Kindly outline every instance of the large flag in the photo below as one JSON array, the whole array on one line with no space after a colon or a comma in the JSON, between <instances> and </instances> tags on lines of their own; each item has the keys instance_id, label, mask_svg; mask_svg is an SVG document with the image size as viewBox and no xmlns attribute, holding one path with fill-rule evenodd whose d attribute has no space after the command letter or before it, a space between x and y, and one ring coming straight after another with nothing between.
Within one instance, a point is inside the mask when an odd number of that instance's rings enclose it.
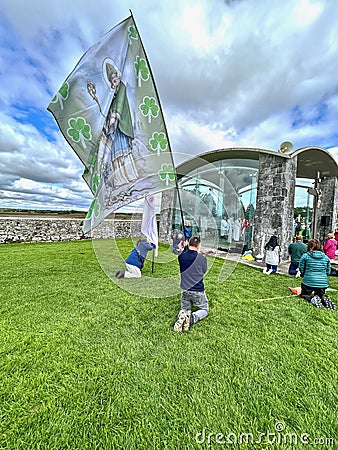
<instances>
[{"instance_id":1,"label":"large flag","mask_svg":"<svg viewBox=\"0 0 338 450\"><path fill-rule=\"evenodd\" d=\"M152 195L146 197L144 201L143 215L142 218L141 232L146 236L148 240L156 245L155 256L157 256L158 252L158 233L156 216L155 205L155 197Z\"/></svg>"},{"instance_id":2,"label":"large flag","mask_svg":"<svg viewBox=\"0 0 338 450\"><path fill-rule=\"evenodd\" d=\"M112 29L90 48L86 52L51 101L47 109L52 113L64 137L85 166L83 176L94 196L82 228L85 233L89 232L111 213L123 206L148 195L175 186L175 174L172 156L161 107L147 57L133 18L130 16Z\"/></svg>"}]
</instances>

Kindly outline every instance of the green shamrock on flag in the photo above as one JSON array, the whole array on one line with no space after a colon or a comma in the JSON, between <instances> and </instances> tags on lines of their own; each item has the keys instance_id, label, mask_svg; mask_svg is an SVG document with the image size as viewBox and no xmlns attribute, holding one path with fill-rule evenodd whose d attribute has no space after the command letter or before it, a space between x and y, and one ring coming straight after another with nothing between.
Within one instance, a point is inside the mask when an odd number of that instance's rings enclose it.
<instances>
[{"instance_id":1,"label":"green shamrock on flag","mask_svg":"<svg viewBox=\"0 0 338 450\"><path fill-rule=\"evenodd\" d=\"M81 117L76 118L70 118L68 122L69 126L68 130L67 128L67 133L70 138L75 142L80 142L80 140L84 148L86 148L85 140L89 140L92 138L91 133L91 127L90 125L86 123L85 119Z\"/></svg>"},{"instance_id":2,"label":"green shamrock on flag","mask_svg":"<svg viewBox=\"0 0 338 450\"><path fill-rule=\"evenodd\" d=\"M60 105L61 110L63 110L63 100L65 100L68 98L69 92L69 86L68 82L65 82L54 96L51 101L51 103L57 103L58 100Z\"/></svg>"},{"instance_id":3,"label":"green shamrock on flag","mask_svg":"<svg viewBox=\"0 0 338 450\"><path fill-rule=\"evenodd\" d=\"M96 194L100 181L100 175L97 173L96 172L92 179L92 189L94 194Z\"/></svg>"},{"instance_id":4,"label":"green shamrock on flag","mask_svg":"<svg viewBox=\"0 0 338 450\"><path fill-rule=\"evenodd\" d=\"M130 45L131 43L131 39L133 39L137 40L138 38L138 34L136 28L134 26L130 26L129 28L128 26L128 35Z\"/></svg>"},{"instance_id":5,"label":"green shamrock on flag","mask_svg":"<svg viewBox=\"0 0 338 450\"><path fill-rule=\"evenodd\" d=\"M157 152L158 157L160 155L160 151L164 151L167 149L168 145L168 140L163 132L154 132L151 139L150 138L149 143L151 147L154 151L158 151Z\"/></svg>"},{"instance_id":6,"label":"green shamrock on flag","mask_svg":"<svg viewBox=\"0 0 338 450\"><path fill-rule=\"evenodd\" d=\"M100 212L100 205L97 199L95 198L91 203L90 207L85 218L86 219L90 219L94 213L95 218L96 217L98 217Z\"/></svg>"},{"instance_id":7,"label":"green shamrock on flag","mask_svg":"<svg viewBox=\"0 0 338 450\"><path fill-rule=\"evenodd\" d=\"M170 163L168 164L163 163L165 164L162 164L161 168L158 173L158 174L161 180L166 182L166 186L170 185L169 184L169 181L172 182L175 180L175 174L173 166L174 165Z\"/></svg>"},{"instance_id":8,"label":"green shamrock on flag","mask_svg":"<svg viewBox=\"0 0 338 450\"><path fill-rule=\"evenodd\" d=\"M143 103L139 106L139 108L141 112L144 117L148 117L148 122L150 125L151 121L151 118L154 117L154 118L158 116L160 108L159 107L156 103L156 99L152 97L145 96L143 99Z\"/></svg>"},{"instance_id":9,"label":"green shamrock on flag","mask_svg":"<svg viewBox=\"0 0 338 450\"><path fill-rule=\"evenodd\" d=\"M134 64L135 72L136 72L136 76L138 80L138 87L141 87L141 80L145 81L149 80L150 72L147 66L146 60L137 56L136 55L136 60Z\"/></svg>"}]
</instances>

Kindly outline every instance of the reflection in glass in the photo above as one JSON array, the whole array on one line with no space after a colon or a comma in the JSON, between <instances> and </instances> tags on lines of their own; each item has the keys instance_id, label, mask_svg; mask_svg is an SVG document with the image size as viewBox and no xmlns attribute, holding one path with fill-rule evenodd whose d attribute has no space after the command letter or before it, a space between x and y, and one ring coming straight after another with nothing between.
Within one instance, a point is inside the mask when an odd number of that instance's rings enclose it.
<instances>
[{"instance_id":1,"label":"reflection in glass","mask_svg":"<svg viewBox=\"0 0 338 450\"><path fill-rule=\"evenodd\" d=\"M257 191L258 160L229 159L212 163L208 163L185 174L179 179L179 186L184 219L188 219L192 222L194 234L200 235L206 245L213 247L223 247L227 250L231 249L239 251L252 248L252 242ZM178 229L182 228L181 212L178 207L178 202L176 197L173 228Z\"/></svg>"}]
</instances>

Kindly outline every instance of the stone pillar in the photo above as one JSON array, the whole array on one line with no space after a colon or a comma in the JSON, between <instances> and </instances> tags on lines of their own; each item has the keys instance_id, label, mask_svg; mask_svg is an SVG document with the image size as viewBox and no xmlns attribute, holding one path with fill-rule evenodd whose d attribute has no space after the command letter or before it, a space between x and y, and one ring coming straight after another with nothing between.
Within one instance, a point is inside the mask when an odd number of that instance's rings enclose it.
<instances>
[{"instance_id":1,"label":"stone pillar","mask_svg":"<svg viewBox=\"0 0 338 450\"><path fill-rule=\"evenodd\" d=\"M335 228L337 224L338 204L338 184L337 177L326 177L321 179L319 186L320 191L321 189L320 203L317 216L318 220L317 225L317 236L323 243L328 232L334 232Z\"/></svg>"},{"instance_id":2,"label":"stone pillar","mask_svg":"<svg viewBox=\"0 0 338 450\"><path fill-rule=\"evenodd\" d=\"M281 262L289 260L288 247L292 240L293 223L295 190L297 166L297 158L287 158L276 155L264 154L259 154L259 168L257 184L257 197L254 224L254 233L253 246L254 254L264 254L264 247L271 235L276 235L281 248L280 259Z\"/></svg>"},{"instance_id":3,"label":"stone pillar","mask_svg":"<svg viewBox=\"0 0 338 450\"><path fill-rule=\"evenodd\" d=\"M163 242L167 242L171 240L171 236L173 219L174 207L175 189L169 189L171 190L166 190L162 192L161 201L160 221L159 228L159 240Z\"/></svg>"}]
</instances>

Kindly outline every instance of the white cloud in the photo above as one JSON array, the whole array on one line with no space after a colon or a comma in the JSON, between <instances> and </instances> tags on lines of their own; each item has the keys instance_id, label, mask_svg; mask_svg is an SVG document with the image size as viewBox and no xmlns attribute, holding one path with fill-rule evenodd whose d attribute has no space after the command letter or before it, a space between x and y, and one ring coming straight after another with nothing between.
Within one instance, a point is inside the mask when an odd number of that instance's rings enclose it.
<instances>
[{"instance_id":1,"label":"white cloud","mask_svg":"<svg viewBox=\"0 0 338 450\"><path fill-rule=\"evenodd\" d=\"M338 3L323 0L277 1L265 1L179 0L167 2L130 0L128 7L122 2L103 0L95 7L87 0L48 2L41 0L2 0L0 62L3 68L0 77L0 188L7 203L39 206L39 202L59 206L61 200L70 207L90 206L91 193L81 178L83 166L58 131L54 120L46 110L50 99L90 45L116 24L129 15L129 7L133 12L153 71L161 101L173 151L180 154L175 160L219 148L244 146L277 149L282 141L291 140L296 148L311 145L327 148L336 158L338 154L337 118L338 114L338 29L336 25Z\"/></svg>"}]
</instances>

